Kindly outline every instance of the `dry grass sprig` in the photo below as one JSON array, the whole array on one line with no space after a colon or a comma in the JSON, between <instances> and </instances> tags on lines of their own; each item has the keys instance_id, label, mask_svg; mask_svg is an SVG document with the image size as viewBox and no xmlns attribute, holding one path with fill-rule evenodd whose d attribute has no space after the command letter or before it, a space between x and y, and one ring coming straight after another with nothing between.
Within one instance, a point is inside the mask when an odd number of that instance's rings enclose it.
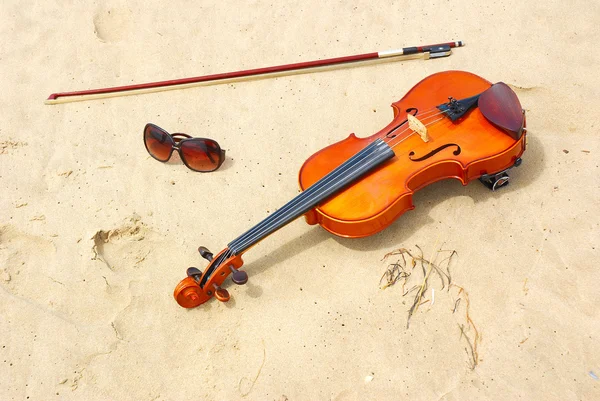
<instances>
[{"instance_id":1,"label":"dry grass sprig","mask_svg":"<svg viewBox=\"0 0 600 401\"><path fill-rule=\"evenodd\" d=\"M384 289L401 282L403 297L414 293L413 300L408 312L407 323L408 329L411 319L421 306L433 300L426 298L427 291L430 287L430 280L432 276L437 276L440 281L442 290L446 289L449 293L452 288L457 290L457 298L453 305L452 313L456 313L464 304L466 323L458 323L461 339L464 337L467 343L465 350L469 356L469 367L474 370L479 362L478 346L481 341L481 336L470 315L470 303L468 293L464 288L453 283L450 267L454 258L458 253L454 250L448 250L440 249L434 252L431 259L426 259L422 248L417 245L418 253L414 253L404 247L388 253L383 257L382 262L396 255L395 262L389 263L380 281L380 287ZM418 265L416 276L422 277L419 284L413 285L410 289L405 290L409 280L415 281L415 269ZM442 260L437 262L438 257Z\"/></svg>"},{"instance_id":2,"label":"dry grass sprig","mask_svg":"<svg viewBox=\"0 0 600 401\"><path fill-rule=\"evenodd\" d=\"M452 286L458 289L458 295L463 295L466 304L465 309L465 317L469 328L472 328L474 334L472 342L467 335L466 330L464 325L458 325L461 329L461 337L464 336L467 341L469 348L470 349L466 352L470 355L472 362L470 367L473 371L478 364L479 360L478 346L481 341L481 335L478 330L473 321L469 313L470 309L470 303L469 296L465 289L457 285L453 284ZM463 298L459 298L458 301Z\"/></svg>"},{"instance_id":3,"label":"dry grass sprig","mask_svg":"<svg viewBox=\"0 0 600 401\"><path fill-rule=\"evenodd\" d=\"M439 277L442 290L450 287L451 282L450 265L453 258L456 254L456 251L440 250L436 251L434 259L428 260L425 258L423 250L417 245L416 247L420 254L414 254L409 250L404 247L388 253L383 257L383 261L392 256L399 256L395 262L388 264L387 268L380 280L380 286L383 290L399 282L402 284L402 294L404 296L416 290L411 307L408 312L407 325L408 329L410 320L421 304L425 303L423 298L425 293L429 287L429 281L433 272ZM419 265L423 278L421 283L412 287L407 292L405 289L406 285L414 270ZM450 252L449 256L444 257L440 263L435 262L439 254L446 252Z\"/></svg>"}]
</instances>

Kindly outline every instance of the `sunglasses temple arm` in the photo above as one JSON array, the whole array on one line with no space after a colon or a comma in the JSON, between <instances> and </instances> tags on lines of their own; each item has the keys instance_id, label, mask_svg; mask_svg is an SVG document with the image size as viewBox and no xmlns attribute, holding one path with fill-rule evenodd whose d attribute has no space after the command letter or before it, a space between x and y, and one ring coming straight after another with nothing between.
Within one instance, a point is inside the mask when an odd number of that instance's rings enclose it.
<instances>
[{"instance_id":1,"label":"sunglasses temple arm","mask_svg":"<svg viewBox=\"0 0 600 401\"><path fill-rule=\"evenodd\" d=\"M225 153L226 153L224 149L221 149L221 157L219 162L219 166L222 165L222 164L225 160Z\"/></svg>"},{"instance_id":2,"label":"sunglasses temple arm","mask_svg":"<svg viewBox=\"0 0 600 401\"><path fill-rule=\"evenodd\" d=\"M213 157L209 151L207 150L205 153L208 158L209 158L211 162L216 164L218 162L216 161L215 161Z\"/></svg>"},{"instance_id":3,"label":"sunglasses temple arm","mask_svg":"<svg viewBox=\"0 0 600 401\"><path fill-rule=\"evenodd\" d=\"M212 163L217 163L218 161L218 166L220 166L223 162L225 158L225 150L223 149L221 149L220 158L217 162L214 160L210 152L207 151L206 154Z\"/></svg>"}]
</instances>

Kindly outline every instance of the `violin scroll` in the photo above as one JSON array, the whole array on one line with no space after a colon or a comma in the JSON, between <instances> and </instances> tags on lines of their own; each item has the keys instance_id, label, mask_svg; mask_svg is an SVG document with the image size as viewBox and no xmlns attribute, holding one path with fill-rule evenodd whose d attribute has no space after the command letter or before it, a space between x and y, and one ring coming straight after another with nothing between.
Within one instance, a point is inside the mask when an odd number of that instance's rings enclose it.
<instances>
[{"instance_id":1,"label":"violin scroll","mask_svg":"<svg viewBox=\"0 0 600 401\"><path fill-rule=\"evenodd\" d=\"M204 303L214 296L218 300L222 302L226 302L230 300L230 295L228 291L221 287L229 275L232 274L232 281L239 285L244 284L249 280L246 272L238 270L243 264L241 256L235 255L231 255L231 251L227 248L219 253L215 256L205 247L199 247L198 251L202 257L206 259L210 262L207 268L203 272L194 267L188 268L186 272L188 276L179 282L174 291L174 297L178 304L185 308L194 308Z\"/></svg>"},{"instance_id":2,"label":"violin scroll","mask_svg":"<svg viewBox=\"0 0 600 401\"><path fill-rule=\"evenodd\" d=\"M200 287L193 277L187 277L179 282L174 291L174 295L175 299L179 305L185 308L193 308L198 306L204 302L205 302L210 298L206 298Z\"/></svg>"}]
</instances>

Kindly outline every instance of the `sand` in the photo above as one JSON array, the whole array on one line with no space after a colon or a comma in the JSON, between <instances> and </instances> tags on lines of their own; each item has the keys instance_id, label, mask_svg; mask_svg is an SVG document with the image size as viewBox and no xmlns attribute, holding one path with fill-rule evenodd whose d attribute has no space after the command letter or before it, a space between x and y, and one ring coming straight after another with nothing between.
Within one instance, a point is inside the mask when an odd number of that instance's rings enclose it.
<instances>
[{"instance_id":1,"label":"sand","mask_svg":"<svg viewBox=\"0 0 600 401\"><path fill-rule=\"evenodd\" d=\"M307 1L282 4L267 2L112 1L90 2L63 1L31 2L5 1L0 5L0 184L0 400L339 400L591 400L600 398L598 259L600 242L599 127L600 5L596 2L397 2L386 4ZM193 310L181 309L171 295L188 266L205 267L195 248L202 244L215 252L297 194L297 171L308 155L352 133L366 137L392 121L391 105L426 75L449 69L465 70L512 86L527 111L528 147L509 187L493 194L476 181L463 188L457 180L437 183L415 194L415 207L382 233L359 240L341 239L298 219L244 255L250 281L245 287L227 286L233 298L227 305L214 301ZM51 92L163 80L461 39L468 44L446 59L392 63L218 86L52 106L42 104ZM381 290L378 282L391 259L382 262L383 255L400 247L416 252L419 245L429 259L439 247L458 251L450 267L455 287L442 289L440 278L433 275L423 303L406 324L412 296L403 296L400 284ZM150 121L168 130L217 139L229 157L219 172L198 175L179 163L160 164L148 156L142 142L142 127ZM477 358L469 350L477 342Z\"/></svg>"}]
</instances>

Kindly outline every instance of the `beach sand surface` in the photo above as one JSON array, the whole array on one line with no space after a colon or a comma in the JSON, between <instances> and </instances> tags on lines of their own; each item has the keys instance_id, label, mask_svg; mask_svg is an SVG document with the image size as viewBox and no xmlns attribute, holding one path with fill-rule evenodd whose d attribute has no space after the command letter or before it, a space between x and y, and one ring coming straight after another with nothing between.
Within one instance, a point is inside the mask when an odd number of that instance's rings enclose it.
<instances>
[{"instance_id":1,"label":"beach sand surface","mask_svg":"<svg viewBox=\"0 0 600 401\"><path fill-rule=\"evenodd\" d=\"M599 164L600 54L600 4L596 1L493 2L445 1L344 2L122 1L5 1L0 4L0 269L0 399L5 400L447 400L592 400L600 398L600 314L599 310L600 206ZM353 133L362 138L381 130L394 117L390 106L427 75L446 70L464 70L513 87L527 113L528 147L509 187L493 193L475 181L466 187L451 179L423 188L413 198L416 207L379 234L361 239L342 239L299 219L254 247L244 257L250 282L245 286L226 285L233 299L225 304L214 300L189 311L177 306L171 293L189 266L205 267L196 250L200 244L215 252L298 194L297 170L312 153ZM48 106L43 101L50 93L187 77L441 42L463 39L467 44L447 58L426 61L414 60L143 95ZM214 138L227 150L227 160L217 172L200 175L178 162L162 164L149 157L142 143L142 129L150 121L172 132ZM400 282L382 291L379 280L394 257L383 260L384 254L403 247L418 255L420 246L426 259L443 259L438 249L457 251L450 265L451 287L433 274L420 306L406 325L415 292L404 295ZM420 265L405 290L419 283Z\"/></svg>"}]
</instances>

